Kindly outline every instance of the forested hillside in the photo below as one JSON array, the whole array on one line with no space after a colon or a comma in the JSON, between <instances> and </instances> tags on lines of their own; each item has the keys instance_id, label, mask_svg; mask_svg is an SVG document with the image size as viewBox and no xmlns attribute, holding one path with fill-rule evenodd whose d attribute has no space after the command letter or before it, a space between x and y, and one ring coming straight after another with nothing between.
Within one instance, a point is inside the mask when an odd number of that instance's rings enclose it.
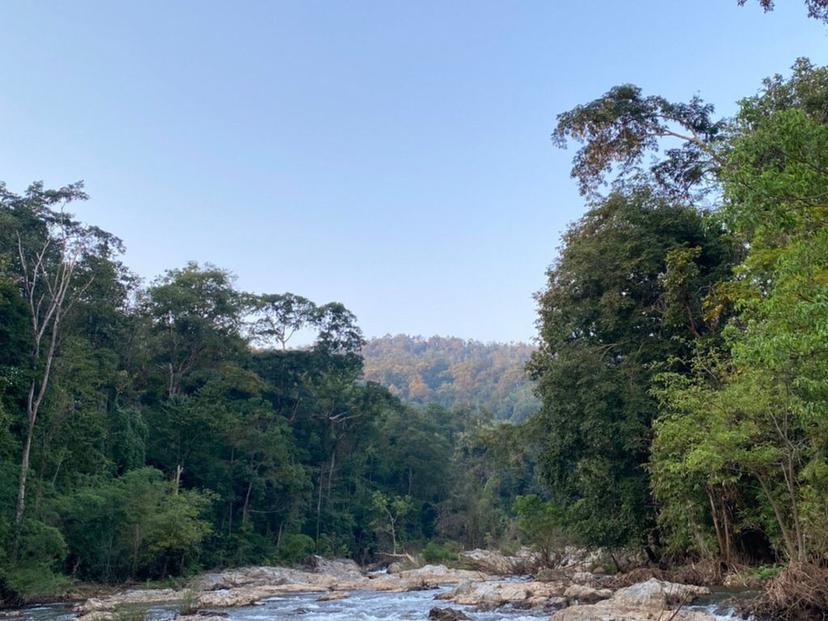
<instances>
[{"instance_id":1,"label":"forested hillside","mask_svg":"<svg viewBox=\"0 0 828 621\"><path fill-rule=\"evenodd\" d=\"M391 392L407 402L422 404L436 403L448 408L469 407L478 408L489 413L497 420L519 422L538 409L538 401L533 392L534 385L525 372L525 366L533 350L532 346L521 343L497 344L437 336L426 338L403 335L387 336L368 340L362 351L365 362L365 378L388 387Z\"/></svg>"}]
</instances>

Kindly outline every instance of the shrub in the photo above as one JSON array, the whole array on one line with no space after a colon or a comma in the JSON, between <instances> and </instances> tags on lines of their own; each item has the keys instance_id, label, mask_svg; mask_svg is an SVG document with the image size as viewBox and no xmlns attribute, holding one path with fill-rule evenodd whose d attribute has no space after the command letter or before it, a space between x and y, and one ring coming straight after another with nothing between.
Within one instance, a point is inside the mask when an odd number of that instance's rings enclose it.
<instances>
[{"instance_id":1,"label":"shrub","mask_svg":"<svg viewBox=\"0 0 828 621\"><path fill-rule=\"evenodd\" d=\"M448 561L452 561L457 560L457 555L452 552L448 547L437 543L431 540L424 548L422 553L424 560L428 563L444 563Z\"/></svg>"},{"instance_id":2,"label":"shrub","mask_svg":"<svg viewBox=\"0 0 828 621\"><path fill-rule=\"evenodd\" d=\"M277 550L277 561L281 563L290 564L294 564L299 562L314 552L316 547L313 539L306 535L297 533L295 534L287 534L283 536Z\"/></svg>"}]
</instances>

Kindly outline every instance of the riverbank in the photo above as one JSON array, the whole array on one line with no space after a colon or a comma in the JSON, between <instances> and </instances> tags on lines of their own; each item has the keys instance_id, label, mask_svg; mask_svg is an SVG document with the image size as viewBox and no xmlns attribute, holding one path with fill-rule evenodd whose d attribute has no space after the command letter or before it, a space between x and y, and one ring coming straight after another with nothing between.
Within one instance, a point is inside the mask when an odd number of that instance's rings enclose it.
<instances>
[{"instance_id":1,"label":"riverbank","mask_svg":"<svg viewBox=\"0 0 828 621\"><path fill-rule=\"evenodd\" d=\"M433 564L415 568L392 567L375 571L365 571L352 561L315 558L309 567L299 568L270 567L249 567L205 574L193 579L185 589L131 589L89 598L73 607L78 621L122 621L123 611L154 606L175 604L179 610L179 621L210 621L204 617L227 614L231 610L301 594L321 603L346 600L368 592L392 594L430 592L436 619L454 619L453 608L480 613L521 610L556 621L621 620L669 618L676 621L714 621L717 617L705 610L691 608L694 601L710 595L709 587L649 578L626 586L619 577L590 571L587 566L594 562L592 558L553 569L515 575L514 568L530 565L527 555L508 557L485 551L467 553L464 568Z\"/></svg>"},{"instance_id":2,"label":"riverbank","mask_svg":"<svg viewBox=\"0 0 828 621\"><path fill-rule=\"evenodd\" d=\"M511 556L485 550L462 551L451 565L435 564L393 563L387 567L366 569L349 560L330 560L312 556L300 567L255 566L210 572L168 585L97 588L93 585L79 585L69 593L71 601L63 616L14 618L33 621L139 621L147 610L163 610L165 620L178 616L179 621L215 621L237 610L277 599L299 597L321 603L365 598L367 594L386 595L391 599L414 593L427 593L438 619L456 621L451 611L457 609L470 613L522 611L554 621L659 619L668 618L678 621L711 621L721 617L714 614L723 598L747 594L744 585L732 585L728 592L711 588L703 567L693 567L667 572L642 565L618 575L605 572L601 552L570 549L561 554L556 568L545 568L528 549ZM615 558L629 567L636 565L636 557ZM723 607L731 610L738 606L736 602Z\"/></svg>"}]
</instances>

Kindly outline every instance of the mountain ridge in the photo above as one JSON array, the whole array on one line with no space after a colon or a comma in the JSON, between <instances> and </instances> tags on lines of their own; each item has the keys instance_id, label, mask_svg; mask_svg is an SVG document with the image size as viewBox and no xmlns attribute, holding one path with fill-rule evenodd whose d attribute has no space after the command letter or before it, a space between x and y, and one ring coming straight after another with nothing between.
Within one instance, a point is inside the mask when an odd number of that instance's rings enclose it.
<instances>
[{"instance_id":1,"label":"mountain ridge","mask_svg":"<svg viewBox=\"0 0 828 621\"><path fill-rule=\"evenodd\" d=\"M365 366L364 375L366 379L382 384L404 401L419 404L436 403L448 408L472 407L487 411L497 420L520 422L538 408L533 382L527 377L524 367L536 347L527 343L513 342L508 343L486 342L449 336L387 335L368 339L362 351Z\"/></svg>"}]
</instances>

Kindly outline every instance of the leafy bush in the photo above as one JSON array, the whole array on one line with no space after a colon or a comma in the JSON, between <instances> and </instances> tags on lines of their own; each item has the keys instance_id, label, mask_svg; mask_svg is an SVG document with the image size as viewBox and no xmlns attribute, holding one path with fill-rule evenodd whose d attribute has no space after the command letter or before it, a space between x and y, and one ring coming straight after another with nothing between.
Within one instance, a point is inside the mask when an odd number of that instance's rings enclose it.
<instances>
[{"instance_id":1,"label":"leafy bush","mask_svg":"<svg viewBox=\"0 0 828 621\"><path fill-rule=\"evenodd\" d=\"M566 540L562 525L564 523L562 511L550 502L545 502L535 495L517 496L514 503L514 510L518 517L517 521L518 527L529 543L533 545L542 556L544 562L548 565L554 564L555 555L566 545Z\"/></svg>"},{"instance_id":2,"label":"leafy bush","mask_svg":"<svg viewBox=\"0 0 828 621\"><path fill-rule=\"evenodd\" d=\"M447 546L439 544L431 540L424 548L422 553L424 560L428 563L444 563L448 561L452 561L457 560L457 555L450 550Z\"/></svg>"},{"instance_id":3,"label":"leafy bush","mask_svg":"<svg viewBox=\"0 0 828 621\"><path fill-rule=\"evenodd\" d=\"M19 598L24 602L29 598L59 595L65 591L71 582L69 578L56 572L49 566L38 563L22 563L0 572L0 591L15 595L15 599Z\"/></svg>"},{"instance_id":4,"label":"leafy bush","mask_svg":"<svg viewBox=\"0 0 828 621\"><path fill-rule=\"evenodd\" d=\"M210 524L200 517L211 503L211 496L194 490L181 490L175 493L161 472L153 468L140 468L106 483L84 488L63 499L61 509L63 528L72 557L81 571L94 579L107 581L133 577L162 578L169 573L182 573L203 539L210 533Z\"/></svg>"},{"instance_id":5,"label":"leafy bush","mask_svg":"<svg viewBox=\"0 0 828 621\"><path fill-rule=\"evenodd\" d=\"M71 581L58 573L67 553L67 546L62 535L58 529L37 520L27 520L23 523L19 546L19 562L0 570L0 592L25 600L27 597L56 595L63 591Z\"/></svg>"},{"instance_id":6,"label":"leafy bush","mask_svg":"<svg viewBox=\"0 0 828 621\"><path fill-rule=\"evenodd\" d=\"M294 564L299 562L314 552L316 547L313 539L305 534L291 533L283 536L277 551L277 562L288 564Z\"/></svg>"}]
</instances>

